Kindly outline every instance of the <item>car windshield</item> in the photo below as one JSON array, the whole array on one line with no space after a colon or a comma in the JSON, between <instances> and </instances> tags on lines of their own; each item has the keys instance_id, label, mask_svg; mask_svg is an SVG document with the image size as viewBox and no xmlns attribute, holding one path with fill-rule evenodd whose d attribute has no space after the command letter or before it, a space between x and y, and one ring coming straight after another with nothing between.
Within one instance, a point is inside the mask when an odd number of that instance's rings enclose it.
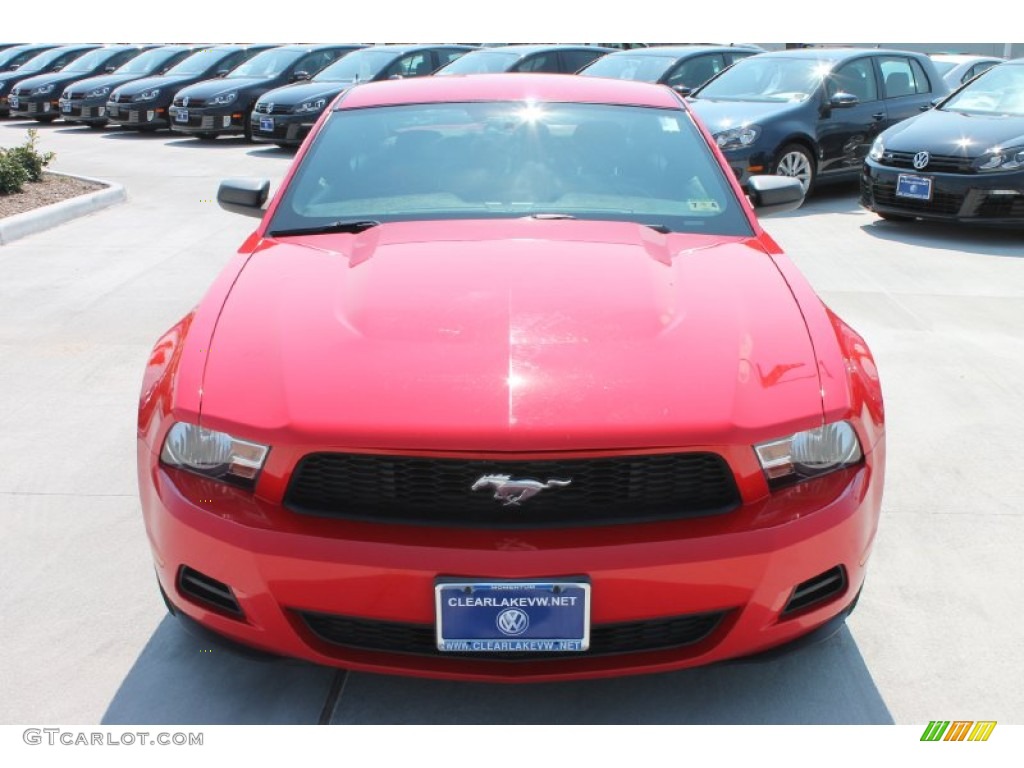
<instances>
[{"instance_id":1,"label":"car windshield","mask_svg":"<svg viewBox=\"0 0 1024 768\"><path fill-rule=\"evenodd\" d=\"M522 58L522 54L515 52L477 51L463 56L438 71L436 75L454 75L500 73L505 72L518 61Z\"/></svg>"},{"instance_id":2,"label":"car windshield","mask_svg":"<svg viewBox=\"0 0 1024 768\"><path fill-rule=\"evenodd\" d=\"M717 99L730 101L783 102L799 102L807 99L816 92L825 76L832 70L832 64L814 59L775 57L760 55L741 60L695 93L694 97L702 99Z\"/></svg>"},{"instance_id":3,"label":"car windshield","mask_svg":"<svg viewBox=\"0 0 1024 768\"><path fill-rule=\"evenodd\" d=\"M145 52L132 59L116 70L117 75L147 75L158 69L169 59L176 55L177 51L164 49L155 49Z\"/></svg>"},{"instance_id":4,"label":"car windshield","mask_svg":"<svg viewBox=\"0 0 1024 768\"><path fill-rule=\"evenodd\" d=\"M32 58L33 54L32 51L20 50L16 47L4 51L0 51L0 70L4 70L21 65L26 61Z\"/></svg>"},{"instance_id":5,"label":"car windshield","mask_svg":"<svg viewBox=\"0 0 1024 768\"><path fill-rule=\"evenodd\" d=\"M1011 116L1018 117L1024 116L1024 65L1014 64L1002 64L989 69L962 89L941 105L940 110L969 114Z\"/></svg>"},{"instance_id":6,"label":"car windshield","mask_svg":"<svg viewBox=\"0 0 1024 768\"><path fill-rule=\"evenodd\" d=\"M87 53L76 59L65 67L62 71L70 73L81 73L90 72L102 66L106 61L120 52L108 49L97 49Z\"/></svg>"},{"instance_id":7,"label":"car windshield","mask_svg":"<svg viewBox=\"0 0 1024 768\"><path fill-rule=\"evenodd\" d=\"M270 233L331 226L335 222L379 222L442 219L488 219L530 217L630 221L666 230L735 235L751 235L750 225L726 177L688 114L681 110L586 104L501 102L409 105L334 111L303 158L269 225Z\"/></svg>"},{"instance_id":8,"label":"car windshield","mask_svg":"<svg viewBox=\"0 0 1024 768\"><path fill-rule=\"evenodd\" d=\"M318 73L312 80L319 82L363 82L371 80L375 77L397 57L395 51L367 50L360 50L352 53L335 62Z\"/></svg>"},{"instance_id":9,"label":"car windshield","mask_svg":"<svg viewBox=\"0 0 1024 768\"><path fill-rule=\"evenodd\" d=\"M214 49L201 49L170 69L166 74L170 76L185 76L200 75L230 56L235 50Z\"/></svg>"},{"instance_id":10,"label":"car windshield","mask_svg":"<svg viewBox=\"0 0 1024 768\"><path fill-rule=\"evenodd\" d=\"M24 64L20 69L25 72L35 72L48 69L59 59L66 58L69 54L68 49L58 48L49 50L34 57Z\"/></svg>"},{"instance_id":11,"label":"car windshield","mask_svg":"<svg viewBox=\"0 0 1024 768\"><path fill-rule=\"evenodd\" d=\"M303 50L283 50L277 49L263 52L228 73L227 78L264 78L276 76L308 52Z\"/></svg>"},{"instance_id":12,"label":"car windshield","mask_svg":"<svg viewBox=\"0 0 1024 768\"><path fill-rule=\"evenodd\" d=\"M613 54L599 59L578 74L582 75L649 82L656 83L676 61L676 57L667 56L618 54Z\"/></svg>"}]
</instances>

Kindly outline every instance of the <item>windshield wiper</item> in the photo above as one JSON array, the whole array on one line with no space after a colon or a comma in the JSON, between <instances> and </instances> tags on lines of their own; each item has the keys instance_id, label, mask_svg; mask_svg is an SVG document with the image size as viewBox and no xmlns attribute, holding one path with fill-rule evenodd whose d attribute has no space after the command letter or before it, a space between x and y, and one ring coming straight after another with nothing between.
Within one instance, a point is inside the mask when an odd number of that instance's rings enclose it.
<instances>
[{"instance_id":1,"label":"windshield wiper","mask_svg":"<svg viewBox=\"0 0 1024 768\"><path fill-rule=\"evenodd\" d=\"M375 220L353 220L349 221L336 221L329 224L312 227L275 230L271 231L267 234L272 237L310 235L334 233L358 233L377 226L382 222Z\"/></svg>"}]
</instances>

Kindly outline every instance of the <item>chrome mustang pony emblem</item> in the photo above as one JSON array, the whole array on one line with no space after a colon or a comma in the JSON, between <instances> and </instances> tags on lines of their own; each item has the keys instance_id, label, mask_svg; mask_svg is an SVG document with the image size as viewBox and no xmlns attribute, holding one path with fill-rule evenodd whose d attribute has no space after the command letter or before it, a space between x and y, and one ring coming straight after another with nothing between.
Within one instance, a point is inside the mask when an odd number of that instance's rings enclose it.
<instances>
[{"instance_id":1,"label":"chrome mustang pony emblem","mask_svg":"<svg viewBox=\"0 0 1024 768\"><path fill-rule=\"evenodd\" d=\"M472 490L476 491L490 486L494 488L494 498L503 502L505 506L513 505L518 506L520 502L525 501L546 489L569 486L573 481L552 479L544 483L531 479L512 479L510 475L504 475L495 474L481 476L472 486Z\"/></svg>"}]
</instances>

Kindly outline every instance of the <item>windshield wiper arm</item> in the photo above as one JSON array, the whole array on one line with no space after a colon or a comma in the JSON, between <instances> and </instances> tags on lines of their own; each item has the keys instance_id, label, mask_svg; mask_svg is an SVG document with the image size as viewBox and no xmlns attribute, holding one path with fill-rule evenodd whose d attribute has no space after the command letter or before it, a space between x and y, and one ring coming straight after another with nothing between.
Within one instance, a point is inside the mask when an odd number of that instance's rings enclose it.
<instances>
[{"instance_id":1,"label":"windshield wiper arm","mask_svg":"<svg viewBox=\"0 0 1024 768\"><path fill-rule=\"evenodd\" d=\"M312 227L274 230L267 234L273 237L309 235L335 233L357 233L378 226L381 222L374 220L351 220L347 221L341 220L329 224Z\"/></svg>"}]
</instances>

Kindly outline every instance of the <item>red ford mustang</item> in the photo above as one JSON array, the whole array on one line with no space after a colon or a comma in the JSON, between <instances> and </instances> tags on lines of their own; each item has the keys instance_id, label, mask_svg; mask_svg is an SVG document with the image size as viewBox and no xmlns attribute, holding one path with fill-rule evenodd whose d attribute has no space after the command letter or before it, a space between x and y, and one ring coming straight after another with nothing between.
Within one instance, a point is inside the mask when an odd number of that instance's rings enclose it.
<instances>
[{"instance_id":1,"label":"red ford mustang","mask_svg":"<svg viewBox=\"0 0 1024 768\"><path fill-rule=\"evenodd\" d=\"M238 645L352 669L463 679L537 681L671 670L762 652L839 625L858 597L879 516L884 466L883 408L877 372L864 341L824 305L758 222L715 146L678 96L663 86L571 76L504 75L388 82L351 88L323 115L267 210L268 182L227 181L218 192L223 207L263 218L199 305L158 341L145 374L138 420L138 462L142 507L168 609L188 624ZM793 179L759 176L749 184L753 208L771 212L799 206L803 194Z\"/></svg>"}]
</instances>

